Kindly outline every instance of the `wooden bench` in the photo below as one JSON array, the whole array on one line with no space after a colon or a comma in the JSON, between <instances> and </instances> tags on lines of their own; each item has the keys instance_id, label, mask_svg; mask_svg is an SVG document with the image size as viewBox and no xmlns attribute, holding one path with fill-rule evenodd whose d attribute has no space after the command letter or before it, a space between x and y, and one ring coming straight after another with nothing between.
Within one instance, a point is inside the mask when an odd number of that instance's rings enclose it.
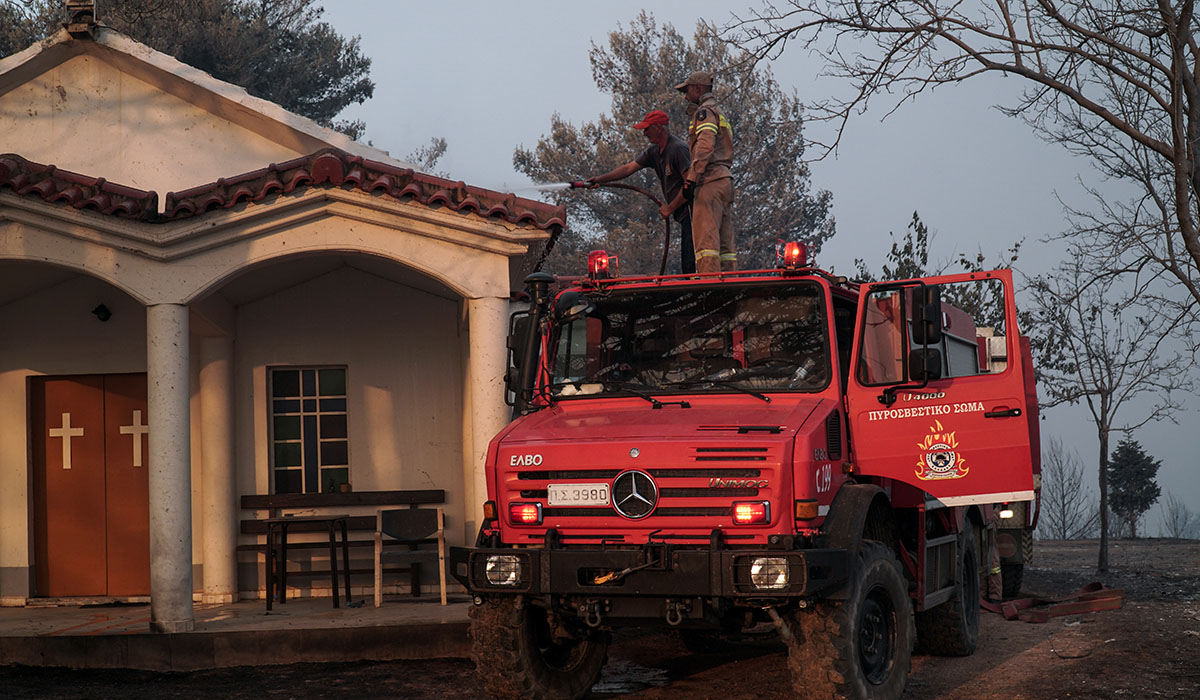
<instances>
[{"instance_id":1,"label":"wooden bench","mask_svg":"<svg viewBox=\"0 0 1200 700\"><path fill-rule=\"evenodd\" d=\"M405 507L416 509L422 505L443 503L445 499L444 489L425 490L399 490L312 494L258 494L241 496L241 508L245 511L265 511L265 518L255 517L241 519L239 530L242 535L256 536L256 542L238 545L237 551L267 553L267 518L282 517L292 510L297 516L348 512L351 508L368 507L375 509L375 513L349 516L345 522L351 537L348 541L349 548L374 548L378 521L378 510ZM385 567L381 573L408 573L413 596L420 596L420 561L410 561L404 566ZM328 527L321 523L296 522L287 528L293 533L325 533ZM308 577L331 576L338 563L331 561L330 568L286 572L288 577ZM434 544L438 540L432 538L414 542L389 538L381 544L385 547L402 547L410 551L420 544ZM288 551L326 549L329 542L322 541L288 542ZM351 575L376 574L373 568L352 568L345 574L348 580ZM270 596L270 581L274 572L266 571L267 591ZM286 591L279 591L281 598L286 598ZM279 561L279 566L286 567L287 561Z\"/></svg>"}]
</instances>

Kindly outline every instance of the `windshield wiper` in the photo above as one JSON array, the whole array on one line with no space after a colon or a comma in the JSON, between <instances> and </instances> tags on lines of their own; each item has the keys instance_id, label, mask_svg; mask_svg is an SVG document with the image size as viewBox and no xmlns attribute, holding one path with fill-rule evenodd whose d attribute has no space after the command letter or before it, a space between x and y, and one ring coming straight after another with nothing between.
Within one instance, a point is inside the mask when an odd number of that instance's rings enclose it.
<instances>
[{"instance_id":1,"label":"windshield wiper","mask_svg":"<svg viewBox=\"0 0 1200 700\"><path fill-rule=\"evenodd\" d=\"M741 380L721 379L693 379L689 380L684 380L668 383L672 386L702 384L709 384L722 386L731 388L759 399L770 404L771 398L760 392L739 385L733 382Z\"/></svg>"},{"instance_id":2,"label":"windshield wiper","mask_svg":"<svg viewBox=\"0 0 1200 700\"><path fill-rule=\"evenodd\" d=\"M607 380L602 383L607 388L611 388L620 391L624 391L644 399L652 404L653 409L660 409L666 405L678 405L682 408L690 408L690 403L685 400L678 401L664 402L659 400L647 393L639 389L645 385L638 385L628 382Z\"/></svg>"}]
</instances>

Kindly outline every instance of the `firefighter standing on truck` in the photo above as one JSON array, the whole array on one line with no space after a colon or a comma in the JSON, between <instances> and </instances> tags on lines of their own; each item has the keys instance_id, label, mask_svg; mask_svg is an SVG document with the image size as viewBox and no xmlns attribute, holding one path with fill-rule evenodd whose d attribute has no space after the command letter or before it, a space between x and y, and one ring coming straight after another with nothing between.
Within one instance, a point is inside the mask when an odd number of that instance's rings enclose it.
<instances>
[{"instance_id":1,"label":"firefighter standing on truck","mask_svg":"<svg viewBox=\"0 0 1200 700\"><path fill-rule=\"evenodd\" d=\"M644 168L652 168L658 176L666 203L660 207L659 213L665 219L673 216L680 226L681 270L683 274L695 273L695 259L689 207L685 204L681 194L683 179L690 166L689 145L668 131L669 117L664 111L655 110L646 114L645 118L632 127L642 131L651 145L633 161L600 175L588 178L587 182L593 185L623 179ZM673 206L677 200L680 205Z\"/></svg>"},{"instance_id":2,"label":"firefighter standing on truck","mask_svg":"<svg viewBox=\"0 0 1200 700\"><path fill-rule=\"evenodd\" d=\"M712 93L712 74L707 71L696 71L676 87L696 109L689 127L689 143L691 154L691 165L684 179L682 199L692 199L692 224L697 272L706 273L737 269L737 264L730 208L733 198L731 166L733 152L731 126L719 109Z\"/></svg>"}]
</instances>

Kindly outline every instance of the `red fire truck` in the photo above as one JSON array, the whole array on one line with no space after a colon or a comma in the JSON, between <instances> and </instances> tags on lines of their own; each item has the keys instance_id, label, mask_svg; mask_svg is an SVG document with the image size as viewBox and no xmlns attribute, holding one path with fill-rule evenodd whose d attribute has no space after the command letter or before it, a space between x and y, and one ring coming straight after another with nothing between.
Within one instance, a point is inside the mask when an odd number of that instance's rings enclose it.
<instances>
[{"instance_id":1,"label":"red fire truck","mask_svg":"<svg viewBox=\"0 0 1200 700\"><path fill-rule=\"evenodd\" d=\"M473 658L490 694L506 698L581 698L598 679L613 628L662 624L693 638L772 622L787 645L792 683L800 697L898 698L904 688L914 644L935 654L972 654L978 635L980 586L994 513L1035 500L1034 472L1038 467L1037 407L1028 342L1018 334L1011 272L1000 270L859 285L810 265L803 245L785 246L778 269L704 275L620 278L613 257L598 251L589 255L588 276L554 293L555 278L538 272L527 278L531 305L511 319L509 387L517 418L491 442L486 460L488 496L477 543L451 551L452 572L472 593Z\"/></svg>"}]
</instances>

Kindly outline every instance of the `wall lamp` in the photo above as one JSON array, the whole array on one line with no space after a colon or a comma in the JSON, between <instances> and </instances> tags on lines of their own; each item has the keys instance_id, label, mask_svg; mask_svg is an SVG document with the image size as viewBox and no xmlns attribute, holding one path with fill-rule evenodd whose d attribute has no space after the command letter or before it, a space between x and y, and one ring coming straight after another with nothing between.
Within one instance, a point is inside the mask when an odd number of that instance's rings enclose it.
<instances>
[{"instance_id":1,"label":"wall lamp","mask_svg":"<svg viewBox=\"0 0 1200 700\"><path fill-rule=\"evenodd\" d=\"M112 316L112 312L105 304L101 303L90 312L97 317L100 322L107 322Z\"/></svg>"}]
</instances>

